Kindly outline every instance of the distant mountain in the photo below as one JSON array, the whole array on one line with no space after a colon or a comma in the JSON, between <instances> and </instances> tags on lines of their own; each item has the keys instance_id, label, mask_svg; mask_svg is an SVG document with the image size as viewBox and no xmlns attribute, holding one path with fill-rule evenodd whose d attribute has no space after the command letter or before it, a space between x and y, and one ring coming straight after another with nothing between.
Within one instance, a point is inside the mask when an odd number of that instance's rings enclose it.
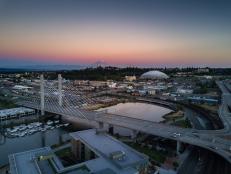
<instances>
[{"instance_id":1,"label":"distant mountain","mask_svg":"<svg viewBox=\"0 0 231 174\"><path fill-rule=\"evenodd\" d=\"M91 67L96 68L97 67L101 67L99 66L104 67L105 67L109 65L109 63L108 65L105 61L99 60L97 61L92 64L91 63Z\"/></svg>"}]
</instances>

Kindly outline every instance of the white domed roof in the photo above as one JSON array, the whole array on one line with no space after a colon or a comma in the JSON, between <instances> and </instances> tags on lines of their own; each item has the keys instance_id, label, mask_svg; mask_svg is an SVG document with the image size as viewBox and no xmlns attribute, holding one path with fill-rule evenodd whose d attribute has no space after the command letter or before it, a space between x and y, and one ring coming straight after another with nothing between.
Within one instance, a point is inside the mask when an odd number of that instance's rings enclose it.
<instances>
[{"instance_id":1,"label":"white domed roof","mask_svg":"<svg viewBox=\"0 0 231 174\"><path fill-rule=\"evenodd\" d=\"M142 74L140 78L143 79L165 79L169 78L165 73L158 71L149 71L145 73L143 74Z\"/></svg>"}]
</instances>

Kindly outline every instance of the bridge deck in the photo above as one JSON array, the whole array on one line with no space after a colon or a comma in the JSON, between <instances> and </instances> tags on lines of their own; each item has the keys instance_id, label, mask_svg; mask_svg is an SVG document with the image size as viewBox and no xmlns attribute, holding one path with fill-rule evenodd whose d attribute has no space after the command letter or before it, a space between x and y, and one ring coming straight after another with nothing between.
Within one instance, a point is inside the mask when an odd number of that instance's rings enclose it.
<instances>
[{"instance_id":1,"label":"bridge deck","mask_svg":"<svg viewBox=\"0 0 231 174\"><path fill-rule=\"evenodd\" d=\"M221 138L213 135L199 132L193 129L188 129L176 127L150 121L133 118L125 116L116 115L102 112L90 111L79 109L79 108L63 106L62 107L58 105L58 102L51 103L45 103L45 111L48 112L66 116L74 117L82 119L89 120L97 122L101 122L117 126L119 126L146 133L178 141L187 143L205 148L215 152L219 154L225 158L231 163L231 146L230 141ZM21 101L17 104L24 106L35 109L39 109L39 103L26 101ZM176 137L176 133L178 134Z\"/></svg>"}]
</instances>

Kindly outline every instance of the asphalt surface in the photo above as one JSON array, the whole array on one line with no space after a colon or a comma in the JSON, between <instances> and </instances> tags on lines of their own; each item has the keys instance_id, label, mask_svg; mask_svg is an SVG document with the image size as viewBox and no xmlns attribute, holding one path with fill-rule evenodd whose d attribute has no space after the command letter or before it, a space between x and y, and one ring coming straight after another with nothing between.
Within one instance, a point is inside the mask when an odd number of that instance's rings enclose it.
<instances>
[{"instance_id":1,"label":"asphalt surface","mask_svg":"<svg viewBox=\"0 0 231 174\"><path fill-rule=\"evenodd\" d=\"M181 166L179 170L178 169L178 174L230 174L231 172L231 164L218 155L207 150L199 147L193 147L190 152L188 156Z\"/></svg>"},{"instance_id":2,"label":"asphalt surface","mask_svg":"<svg viewBox=\"0 0 231 174\"><path fill-rule=\"evenodd\" d=\"M221 155L231 162L230 141L225 140L220 137L214 136L210 134L202 133L198 132L194 129L189 129L157 123L155 122L144 120L123 116L105 113L103 112L98 112L92 111L82 110L78 108L66 106L59 106L57 102L53 102L49 103L45 103L45 111L57 114L62 115L73 117L87 121L91 121L100 122L122 127L128 128L132 130L136 130L142 132L178 141L194 145L203 147L215 152ZM25 102L20 101L21 105L32 108L38 109L39 105L33 102Z\"/></svg>"},{"instance_id":3,"label":"asphalt surface","mask_svg":"<svg viewBox=\"0 0 231 174\"><path fill-rule=\"evenodd\" d=\"M63 106L59 106L57 99L53 97L52 91L51 89L51 94L47 93L48 95L45 100L45 111L57 114L62 115L79 118L80 119L85 119L85 121L92 121L106 123L113 125L124 127L146 133L186 143L202 147L210 150L219 154L231 162L231 144L230 140L225 139L220 135L231 135L231 120L230 113L227 109L227 104L231 103L231 93L228 91L223 82L218 82L218 85L222 91L222 104L219 110L219 115L222 120L224 124L225 128L221 130L206 130L186 129L153 122L134 118L111 114L100 112L89 111L80 109L71 103L75 100L78 101L78 98L74 99L72 95L69 95L65 98ZM33 101L20 101L20 104L24 106L33 108L40 109L40 103ZM200 122L200 120L197 121Z\"/></svg>"},{"instance_id":4,"label":"asphalt surface","mask_svg":"<svg viewBox=\"0 0 231 174\"><path fill-rule=\"evenodd\" d=\"M195 146L193 146L193 147L188 155L186 159L180 167L178 171L178 174L230 174L231 172L231 163L230 163L226 160L220 156L205 149L200 148ZM226 127L223 131L224 131L224 134L230 133L230 120L229 115L228 117L230 111L226 108L223 106L230 105L231 101L230 94L230 84L228 90L225 83L219 82L218 81L218 85L223 93L222 98L222 104L220 108L220 116L223 120L223 122L226 121ZM198 120L189 110L187 115L193 123L194 128L199 129L205 129Z\"/></svg>"}]
</instances>

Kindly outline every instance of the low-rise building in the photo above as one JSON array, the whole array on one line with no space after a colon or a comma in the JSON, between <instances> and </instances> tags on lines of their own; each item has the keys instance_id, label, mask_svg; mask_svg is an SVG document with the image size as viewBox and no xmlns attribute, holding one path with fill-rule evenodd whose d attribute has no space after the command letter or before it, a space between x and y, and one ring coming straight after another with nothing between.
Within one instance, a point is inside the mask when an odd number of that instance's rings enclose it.
<instances>
[{"instance_id":1,"label":"low-rise building","mask_svg":"<svg viewBox=\"0 0 231 174\"><path fill-rule=\"evenodd\" d=\"M12 174L39 174L43 173L56 174L72 174L76 173L83 174L143 174L147 173L148 157L134 150L128 146L108 135L102 132L97 132L94 128L89 130L81 131L70 134L72 138L70 145L64 145L56 149L52 149L48 147L41 148L25 152L17 153L13 154L9 156L10 172Z\"/></svg>"},{"instance_id":2,"label":"low-rise building","mask_svg":"<svg viewBox=\"0 0 231 174\"><path fill-rule=\"evenodd\" d=\"M148 89L147 92L149 95L155 95L156 94L156 90L154 89Z\"/></svg>"},{"instance_id":3,"label":"low-rise building","mask_svg":"<svg viewBox=\"0 0 231 174\"><path fill-rule=\"evenodd\" d=\"M125 80L128 81L130 81L131 82L136 80L136 76L125 76Z\"/></svg>"},{"instance_id":4,"label":"low-rise building","mask_svg":"<svg viewBox=\"0 0 231 174\"><path fill-rule=\"evenodd\" d=\"M0 110L0 120L7 120L9 119L21 117L35 114L35 110L33 109L22 107L18 107L16 108L6 109Z\"/></svg>"},{"instance_id":5,"label":"low-rise building","mask_svg":"<svg viewBox=\"0 0 231 174\"><path fill-rule=\"evenodd\" d=\"M108 87L111 88L116 88L117 87L117 83L113 82L107 82Z\"/></svg>"},{"instance_id":6,"label":"low-rise building","mask_svg":"<svg viewBox=\"0 0 231 174\"><path fill-rule=\"evenodd\" d=\"M197 104L203 104L214 105L218 105L219 101L219 100L215 98L211 98L200 96L191 96L187 98L190 103Z\"/></svg>"},{"instance_id":7,"label":"low-rise building","mask_svg":"<svg viewBox=\"0 0 231 174\"><path fill-rule=\"evenodd\" d=\"M27 91L33 88L31 87L20 85L16 85L12 88L15 90Z\"/></svg>"},{"instance_id":8,"label":"low-rise building","mask_svg":"<svg viewBox=\"0 0 231 174\"><path fill-rule=\"evenodd\" d=\"M209 68L198 68L197 71L199 73L208 73L209 72Z\"/></svg>"},{"instance_id":9,"label":"low-rise building","mask_svg":"<svg viewBox=\"0 0 231 174\"><path fill-rule=\"evenodd\" d=\"M193 92L193 90L191 89L185 89L179 88L178 90L177 88L177 93L182 94L192 94Z\"/></svg>"}]
</instances>

